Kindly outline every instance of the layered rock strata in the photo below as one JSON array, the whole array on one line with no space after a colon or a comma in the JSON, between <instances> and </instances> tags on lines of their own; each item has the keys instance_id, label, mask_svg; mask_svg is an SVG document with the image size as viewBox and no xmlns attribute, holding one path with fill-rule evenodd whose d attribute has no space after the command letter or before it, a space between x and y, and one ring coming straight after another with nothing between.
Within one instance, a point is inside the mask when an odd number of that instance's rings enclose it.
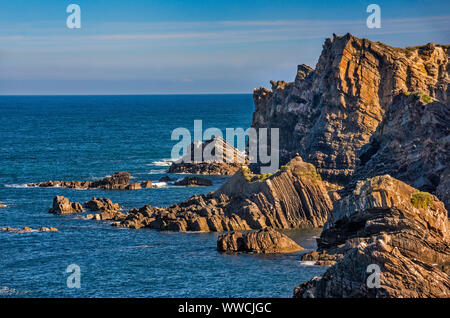
<instances>
[{"instance_id":1,"label":"layered rock strata","mask_svg":"<svg viewBox=\"0 0 450 318\"><path fill-rule=\"evenodd\" d=\"M220 235L217 242L217 250L221 252L233 252L256 253L268 254L269 253L292 253L301 251L304 249L287 236L277 231L270 228L259 230L246 233L234 232Z\"/></svg>"},{"instance_id":2,"label":"layered rock strata","mask_svg":"<svg viewBox=\"0 0 450 318\"><path fill-rule=\"evenodd\" d=\"M318 250L316 259L323 260L334 256L337 262L322 275L297 287L294 293L294 297L450 297L450 232L446 210L443 203L433 195L418 190L388 175L384 175L358 182L354 192L335 203L335 208L330 216L318 241ZM378 286L369 283L370 275L377 267L380 271ZM303 258L315 257L310 253Z\"/></svg>"}]
</instances>

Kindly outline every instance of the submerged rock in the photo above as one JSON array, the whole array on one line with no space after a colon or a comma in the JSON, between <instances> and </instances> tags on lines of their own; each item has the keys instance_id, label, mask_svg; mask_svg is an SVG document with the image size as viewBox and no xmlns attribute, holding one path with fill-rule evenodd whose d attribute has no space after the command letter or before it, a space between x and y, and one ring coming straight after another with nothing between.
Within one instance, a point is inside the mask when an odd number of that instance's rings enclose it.
<instances>
[{"instance_id":1,"label":"submerged rock","mask_svg":"<svg viewBox=\"0 0 450 318\"><path fill-rule=\"evenodd\" d=\"M269 227L285 229L292 228L322 227L332 207L332 202L329 197L327 191L314 167L298 157L291 160L290 164L285 166L274 175L260 175L254 174L246 168L240 170L216 191L205 195L194 196L184 202L163 208L146 205L139 209L131 210L125 220L121 222L120 226L135 228L149 228L174 231L236 231L258 229Z\"/></svg>"},{"instance_id":2,"label":"submerged rock","mask_svg":"<svg viewBox=\"0 0 450 318\"><path fill-rule=\"evenodd\" d=\"M67 198L63 196L56 196L53 200L53 204L52 208L48 211L49 213L58 214L70 214L83 212L83 209L80 203L76 202L72 202Z\"/></svg>"},{"instance_id":3,"label":"submerged rock","mask_svg":"<svg viewBox=\"0 0 450 318\"><path fill-rule=\"evenodd\" d=\"M383 175L358 182L354 192L335 203L335 208L330 216L318 241L319 254L336 256L339 260L322 275L297 287L293 297L450 297L450 235L446 208L434 195L421 192L406 184L387 175ZM367 282L370 274L369 265L380 268L380 285L374 289ZM343 255L337 255L339 250Z\"/></svg>"},{"instance_id":4,"label":"submerged rock","mask_svg":"<svg viewBox=\"0 0 450 318\"><path fill-rule=\"evenodd\" d=\"M165 177L161 177L159 180L159 182L169 182L173 180L168 176L164 176Z\"/></svg>"},{"instance_id":5,"label":"submerged rock","mask_svg":"<svg viewBox=\"0 0 450 318\"><path fill-rule=\"evenodd\" d=\"M268 253L291 253L303 250L303 248L296 243L290 238L283 234L270 228L259 230L254 232L250 232L243 234L240 232L236 232L220 235L217 242L217 250L223 252L236 252L259 253L267 254Z\"/></svg>"},{"instance_id":6,"label":"submerged rock","mask_svg":"<svg viewBox=\"0 0 450 318\"><path fill-rule=\"evenodd\" d=\"M188 148L188 153L183 156L179 161L172 163L168 171L170 173L182 173L208 175L234 175L247 161L246 156L238 150L226 142L223 138L217 136L204 142L193 142ZM195 153L197 152L201 155L200 160L196 160ZM203 156L207 151L211 158L204 158Z\"/></svg>"},{"instance_id":7,"label":"submerged rock","mask_svg":"<svg viewBox=\"0 0 450 318\"><path fill-rule=\"evenodd\" d=\"M36 183L31 183L27 185L30 187L58 187L76 189L92 189L115 190L136 190L144 188L153 188L151 181L144 181L140 183L130 183L130 173L126 172L115 172L111 177L107 177L103 179L95 181L48 181Z\"/></svg>"},{"instance_id":8,"label":"submerged rock","mask_svg":"<svg viewBox=\"0 0 450 318\"><path fill-rule=\"evenodd\" d=\"M211 186L212 184L213 183L209 180L204 178L196 177L186 177L179 181L175 181L174 185L179 186Z\"/></svg>"}]
</instances>

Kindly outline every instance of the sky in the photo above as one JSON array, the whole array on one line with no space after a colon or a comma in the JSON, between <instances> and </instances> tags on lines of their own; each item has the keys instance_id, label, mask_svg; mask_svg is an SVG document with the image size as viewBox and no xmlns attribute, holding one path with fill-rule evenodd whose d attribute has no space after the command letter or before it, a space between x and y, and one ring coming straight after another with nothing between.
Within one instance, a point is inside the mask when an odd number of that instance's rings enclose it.
<instances>
[{"instance_id":1,"label":"sky","mask_svg":"<svg viewBox=\"0 0 450 318\"><path fill-rule=\"evenodd\" d=\"M266 0L251 1L193 0L44 0L0 0L0 95L153 94L238 93L251 93L254 87L270 87L270 80L294 80L297 64L307 64L314 68L321 53L323 41L334 33L341 35L349 32L357 36L399 47L414 46L432 42L443 44L450 44L450 1L410 1L316 0ZM67 6L73 2L81 7L81 29L69 29L66 24ZM369 29L366 24L367 6L373 2L381 7L381 29Z\"/></svg>"}]
</instances>

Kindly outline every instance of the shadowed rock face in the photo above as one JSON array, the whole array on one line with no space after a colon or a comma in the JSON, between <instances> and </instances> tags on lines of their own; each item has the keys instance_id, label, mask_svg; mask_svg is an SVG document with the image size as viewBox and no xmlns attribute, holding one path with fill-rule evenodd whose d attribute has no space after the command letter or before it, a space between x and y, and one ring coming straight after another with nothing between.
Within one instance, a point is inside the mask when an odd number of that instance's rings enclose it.
<instances>
[{"instance_id":1,"label":"shadowed rock face","mask_svg":"<svg viewBox=\"0 0 450 318\"><path fill-rule=\"evenodd\" d=\"M450 261L450 231L445 207L435 196L420 192L406 184L387 175L359 181L354 191L349 195L336 202L333 210L318 241L319 252L325 255L336 255L341 252L341 259L321 276L303 284L295 288L294 297L450 297L450 280L448 276ZM369 288L366 283L369 275L367 268L371 263L379 266L381 273L380 288Z\"/></svg>"},{"instance_id":2,"label":"shadowed rock face","mask_svg":"<svg viewBox=\"0 0 450 318\"><path fill-rule=\"evenodd\" d=\"M415 94L406 95L402 94L396 97L385 117L371 138L370 143L364 146L360 153L360 161L352 178L353 184L347 187L352 190L356 181L388 173L394 177L418 189L436 194L446 205L447 211L450 207L450 177L449 179L450 169L448 164L450 160L450 104L437 101L427 101L423 95Z\"/></svg>"},{"instance_id":3,"label":"shadowed rock face","mask_svg":"<svg viewBox=\"0 0 450 318\"><path fill-rule=\"evenodd\" d=\"M272 91L264 88L255 89L253 97L255 105L252 127L258 128L263 127L280 129L280 153L284 163L298 153L308 162L314 164L325 180L344 184L348 182L358 162L358 152L375 131L396 95L402 92L411 92L420 91L440 101L447 100L448 72L448 48L430 44L420 47L408 49L393 48L378 42L377 43L347 35L326 40L315 70L305 65L300 65L294 82L287 83L283 81L272 82Z\"/></svg>"},{"instance_id":4,"label":"shadowed rock face","mask_svg":"<svg viewBox=\"0 0 450 318\"><path fill-rule=\"evenodd\" d=\"M296 243L290 238L283 234L270 228L266 228L255 232L250 232L243 234L240 232L236 232L220 235L217 242L217 250L223 252L236 252L257 253L261 253L265 254L270 253L291 253L303 250L303 248Z\"/></svg>"},{"instance_id":5,"label":"shadowed rock face","mask_svg":"<svg viewBox=\"0 0 450 318\"><path fill-rule=\"evenodd\" d=\"M280 228L302 228L323 226L332 207L332 203L322 182L318 177L313 166L302 161L299 156L291 160L291 164L272 176L262 175L254 175L248 170L239 171L214 193L193 197L181 203L165 208L146 206L138 210L132 210L126 219L117 225L126 227L137 228L147 227L161 230L184 231L234 231L256 229L262 229L267 227Z\"/></svg>"},{"instance_id":6,"label":"shadowed rock face","mask_svg":"<svg viewBox=\"0 0 450 318\"><path fill-rule=\"evenodd\" d=\"M52 208L48 211L49 213L58 214L70 214L83 212L83 209L80 203L76 202L71 202L69 199L62 196L56 196L53 200L53 204Z\"/></svg>"},{"instance_id":7,"label":"shadowed rock face","mask_svg":"<svg viewBox=\"0 0 450 318\"><path fill-rule=\"evenodd\" d=\"M136 190L144 188L153 188L151 181L144 181L140 183L130 183L130 173L126 172L115 172L111 177L107 177L103 179L95 181L48 181L28 184L28 186L33 187L58 187L76 189L93 189L116 190Z\"/></svg>"},{"instance_id":8,"label":"shadowed rock face","mask_svg":"<svg viewBox=\"0 0 450 318\"><path fill-rule=\"evenodd\" d=\"M209 180L204 178L196 177L186 177L179 181L175 181L174 185L179 186L211 186L212 184L213 183Z\"/></svg>"}]
</instances>

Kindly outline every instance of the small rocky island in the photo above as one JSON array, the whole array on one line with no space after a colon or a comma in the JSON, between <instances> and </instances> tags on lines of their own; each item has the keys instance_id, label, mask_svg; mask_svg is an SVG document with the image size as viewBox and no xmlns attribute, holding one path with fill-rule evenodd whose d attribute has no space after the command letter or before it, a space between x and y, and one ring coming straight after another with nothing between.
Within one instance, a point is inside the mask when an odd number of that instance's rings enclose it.
<instances>
[{"instance_id":1,"label":"small rocky island","mask_svg":"<svg viewBox=\"0 0 450 318\"><path fill-rule=\"evenodd\" d=\"M182 158L171 165L167 173L182 173L189 174L212 175L230 176L235 174L242 166L247 164L248 161L245 155L225 141L223 138L217 136L204 142L193 142L188 148L188 153ZM208 160L203 158L203 154L206 148L210 150L212 158ZM194 155L196 151L202 154L202 160L198 161L195 160Z\"/></svg>"}]
</instances>

